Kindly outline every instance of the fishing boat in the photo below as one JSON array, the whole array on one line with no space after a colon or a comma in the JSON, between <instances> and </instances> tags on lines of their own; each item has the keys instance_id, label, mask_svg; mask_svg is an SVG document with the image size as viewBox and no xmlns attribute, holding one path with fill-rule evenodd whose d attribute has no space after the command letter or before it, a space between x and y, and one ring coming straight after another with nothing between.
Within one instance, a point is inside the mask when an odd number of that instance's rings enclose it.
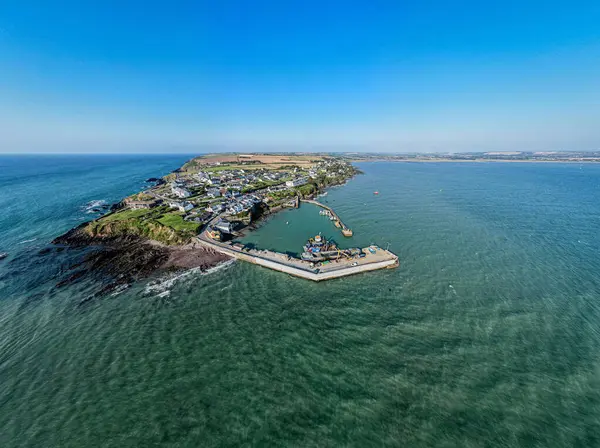
<instances>
[{"instance_id":1,"label":"fishing boat","mask_svg":"<svg viewBox=\"0 0 600 448\"><path fill-rule=\"evenodd\" d=\"M303 247L304 251L300 257L305 260L318 261L325 259L334 257L339 251L335 243L326 239L319 234L314 237L309 239Z\"/></svg>"},{"instance_id":2,"label":"fishing boat","mask_svg":"<svg viewBox=\"0 0 600 448\"><path fill-rule=\"evenodd\" d=\"M321 250L333 250L337 248L334 242L326 240L319 232L319 234L309 239L303 248L307 252L315 251L317 252Z\"/></svg>"}]
</instances>

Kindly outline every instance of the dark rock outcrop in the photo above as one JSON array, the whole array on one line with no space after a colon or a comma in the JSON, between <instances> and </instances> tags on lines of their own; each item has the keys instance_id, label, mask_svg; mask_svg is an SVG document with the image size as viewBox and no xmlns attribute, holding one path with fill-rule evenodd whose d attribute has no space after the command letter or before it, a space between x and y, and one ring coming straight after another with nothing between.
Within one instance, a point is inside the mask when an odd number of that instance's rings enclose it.
<instances>
[{"instance_id":1,"label":"dark rock outcrop","mask_svg":"<svg viewBox=\"0 0 600 448\"><path fill-rule=\"evenodd\" d=\"M164 179L160 178L151 177L146 180L146 183L154 183L156 186L165 184L166 183Z\"/></svg>"},{"instance_id":2,"label":"dark rock outcrop","mask_svg":"<svg viewBox=\"0 0 600 448\"><path fill-rule=\"evenodd\" d=\"M89 248L78 262L69 267L57 283L56 287L62 287L87 278L97 281L102 285L100 290L95 293L94 297L103 295L150 276L158 271L174 271L198 267L202 270L212 267L229 258L203 246L164 246L135 235L127 235L107 237L92 236L84 230L88 223L84 223L51 241L60 248Z\"/></svg>"}]
</instances>

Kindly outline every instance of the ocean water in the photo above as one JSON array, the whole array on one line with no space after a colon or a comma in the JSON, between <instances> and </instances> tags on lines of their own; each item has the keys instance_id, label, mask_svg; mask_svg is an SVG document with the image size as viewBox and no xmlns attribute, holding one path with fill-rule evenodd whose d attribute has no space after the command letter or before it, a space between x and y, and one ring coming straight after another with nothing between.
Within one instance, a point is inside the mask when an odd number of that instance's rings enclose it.
<instances>
[{"instance_id":1,"label":"ocean water","mask_svg":"<svg viewBox=\"0 0 600 448\"><path fill-rule=\"evenodd\" d=\"M151 279L123 292L80 305L88 284L54 288L55 278L71 257L70 250L50 256L37 253L54 237L90 216L85 206L92 200L114 201L140 188L145 178L165 173L179 166L188 157L77 157L57 158L0 158L0 250L11 253L0 265L0 447L159 446L298 446L585 447L600 446L600 200L600 166L586 164L488 163L359 163L364 173L320 199L330 204L356 234L347 240L310 205L273 216L244 240L279 250L297 252L306 238L319 231L347 247L378 244L400 255L401 267L316 284L241 262L228 263L210 273L191 272L176 278Z\"/></svg>"}]
</instances>

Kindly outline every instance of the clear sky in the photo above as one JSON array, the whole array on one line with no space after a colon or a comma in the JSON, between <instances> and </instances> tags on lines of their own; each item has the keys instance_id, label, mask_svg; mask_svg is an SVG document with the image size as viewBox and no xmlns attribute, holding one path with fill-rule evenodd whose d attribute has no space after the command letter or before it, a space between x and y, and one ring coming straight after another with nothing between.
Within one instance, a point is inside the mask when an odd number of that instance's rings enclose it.
<instances>
[{"instance_id":1,"label":"clear sky","mask_svg":"<svg viewBox=\"0 0 600 448\"><path fill-rule=\"evenodd\" d=\"M91 1L0 0L0 152L67 152L245 150L361 150L384 151L600 150L600 1L507 0L503 1L312 1L215 0L207 1Z\"/></svg>"}]
</instances>

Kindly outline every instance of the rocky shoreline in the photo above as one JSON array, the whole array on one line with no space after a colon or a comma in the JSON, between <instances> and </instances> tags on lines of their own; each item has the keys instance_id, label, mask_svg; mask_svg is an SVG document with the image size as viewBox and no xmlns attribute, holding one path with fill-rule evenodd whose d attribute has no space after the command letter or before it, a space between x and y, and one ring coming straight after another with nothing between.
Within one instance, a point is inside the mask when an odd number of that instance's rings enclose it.
<instances>
[{"instance_id":1,"label":"rocky shoreline","mask_svg":"<svg viewBox=\"0 0 600 448\"><path fill-rule=\"evenodd\" d=\"M112 237L103 237L91 236L84 231L85 223L54 239L51 243L61 249L68 248L88 248L79 261L66 269L55 286L59 288L87 278L103 282L102 288L90 298L84 299L84 302L92 298L106 294L118 288L123 287L161 272L173 272L195 268L205 271L229 259L229 257L205 247L193 243L183 246L167 246L160 243L137 236L127 235Z\"/></svg>"}]
</instances>

